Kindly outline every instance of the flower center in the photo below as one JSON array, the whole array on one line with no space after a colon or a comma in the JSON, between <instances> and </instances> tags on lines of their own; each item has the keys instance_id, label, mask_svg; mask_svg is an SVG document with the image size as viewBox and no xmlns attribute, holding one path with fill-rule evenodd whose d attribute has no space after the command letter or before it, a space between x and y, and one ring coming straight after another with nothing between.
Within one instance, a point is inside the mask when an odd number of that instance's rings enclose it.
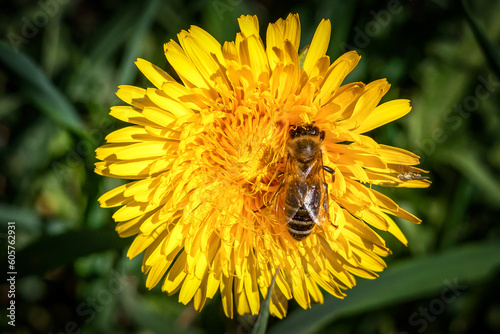
<instances>
[{"instance_id":1,"label":"flower center","mask_svg":"<svg viewBox=\"0 0 500 334\"><path fill-rule=\"evenodd\" d=\"M211 142L212 146L211 155L214 166L229 184L235 185L247 195L254 196L257 192L266 191L273 178L283 153L283 140L281 134L284 130L274 122L268 115L255 113L245 107L239 107L235 112L226 114L215 120L210 130L206 135L205 140Z\"/></svg>"},{"instance_id":2,"label":"flower center","mask_svg":"<svg viewBox=\"0 0 500 334\"><path fill-rule=\"evenodd\" d=\"M235 140L234 144L236 153L235 160L236 160L235 171L241 175L239 176L248 182L255 182L262 176L267 175L267 168L273 163L274 151L270 144L271 139L269 133L265 134L254 133L247 137L243 137Z\"/></svg>"}]
</instances>

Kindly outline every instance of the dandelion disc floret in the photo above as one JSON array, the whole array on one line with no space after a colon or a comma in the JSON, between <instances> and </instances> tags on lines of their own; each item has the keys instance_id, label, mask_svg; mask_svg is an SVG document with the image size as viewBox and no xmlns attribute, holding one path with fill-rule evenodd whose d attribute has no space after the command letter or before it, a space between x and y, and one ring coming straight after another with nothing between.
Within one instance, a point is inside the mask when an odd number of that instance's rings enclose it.
<instances>
[{"instance_id":1,"label":"dandelion disc floret","mask_svg":"<svg viewBox=\"0 0 500 334\"><path fill-rule=\"evenodd\" d=\"M268 26L265 46L259 34L259 25L256 15L239 17L240 31L233 42L220 43L204 30L195 26L178 34L179 44L172 40L165 44L164 51L180 82L158 67L142 59L137 60L136 65L155 87L146 89L130 86L120 86L117 95L130 106L111 107L111 115L132 125L113 132L106 137L107 144L97 149L96 173L106 176L134 180L103 195L99 200L102 207L120 207L113 216L120 237L136 236L126 255L132 258L144 252L142 271L147 274L146 286L150 289L160 283L162 290L170 294L178 293L180 302L186 304L192 301L199 311L219 290L226 315L258 313L261 300L267 293L274 274L279 267L269 312L280 318L286 315L287 301L293 298L305 309L324 300L321 289L342 299L345 290L355 285L355 276L373 278L386 267L382 257L390 253L384 241L372 228L389 232L406 245L406 239L390 216L397 216L415 223L421 221L370 186L425 187L431 183L424 178L397 177L401 175L420 175L417 156L402 149L379 144L362 134L408 114L411 108L408 100L397 100L378 104L390 86L384 78L368 84L357 82L340 85L361 58L356 52L348 52L333 62L325 54L329 43L331 26L327 19L320 22L303 61L299 60L300 24L298 15L291 15ZM329 220L317 225L309 236L299 241L290 236L286 225L277 218L273 197L279 189L285 168L290 127L311 123L325 133L321 143L322 163L334 172L335 178L326 177Z\"/></svg>"}]
</instances>

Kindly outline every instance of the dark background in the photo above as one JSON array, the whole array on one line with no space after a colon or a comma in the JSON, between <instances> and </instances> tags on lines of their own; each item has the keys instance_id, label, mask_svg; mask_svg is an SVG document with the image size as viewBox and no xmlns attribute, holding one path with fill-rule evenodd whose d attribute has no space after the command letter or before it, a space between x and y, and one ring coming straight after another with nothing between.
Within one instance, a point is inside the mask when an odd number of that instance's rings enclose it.
<instances>
[{"instance_id":1,"label":"dark background","mask_svg":"<svg viewBox=\"0 0 500 334\"><path fill-rule=\"evenodd\" d=\"M24 333L224 333L249 333L256 317L224 318L219 294L199 313L161 292L159 287L147 292L140 268L142 256L130 261L124 255L133 238L121 240L113 230L112 210L98 208L97 197L124 182L93 174L94 152L108 133L125 125L108 115L109 107L121 103L114 94L120 84L151 86L132 63L139 56L173 73L163 54L163 44L191 25L198 25L221 41L233 40L238 29L236 18L243 14L258 14L263 40L268 23L299 12L302 28L301 48L309 43L321 18L332 20L332 36L328 54L333 60L347 50L355 49L364 57L346 82L386 78L393 85L384 100L409 98L414 108L409 115L370 133L380 143L412 150L421 156L422 168L429 170L433 183L429 189L384 189L384 193L424 221L420 226L396 220L410 242L406 248L391 236L381 233L394 253L387 260L387 274L374 281L360 281L344 301L328 301L305 312L292 301L286 320L270 319L269 329L274 332L286 327L286 332L349 333L500 333L499 252L500 176L500 51L500 1L478 0L471 4L470 13L481 31L475 36L459 1L448 0L418 1L244 1L240 0L180 1L115 1L41 0L2 4L0 22L3 43L0 49L0 199L2 270L7 267L7 222L16 221L16 327L7 326L6 310L10 285L2 280L0 299L2 328L7 332ZM405 274L391 276L394 270ZM320 313L326 317L315 319Z\"/></svg>"}]
</instances>

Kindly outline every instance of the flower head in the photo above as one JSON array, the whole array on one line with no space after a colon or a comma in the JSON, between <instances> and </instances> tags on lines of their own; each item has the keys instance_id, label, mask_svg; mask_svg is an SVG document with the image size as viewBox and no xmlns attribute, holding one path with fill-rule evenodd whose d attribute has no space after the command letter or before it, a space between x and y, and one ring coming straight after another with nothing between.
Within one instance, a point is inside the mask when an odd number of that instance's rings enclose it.
<instances>
[{"instance_id":1,"label":"flower head","mask_svg":"<svg viewBox=\"0 0 500 334\"><path fill-rule=\"evenodd\" d=\"M117 95L131 106L116 106L111 109L111 115L133 125L116 131L107 136L107 144L97 149L96 172L106 176L136 180L105 193L99 200L103 207L122 206L113 216L117 224L116 229L122 237L137 235L128 252L130 259L144 251L143 272L148 274L146 286L151 289L161 281L162 290L170 294L179 293L179 301L186 304L192 300L199 311L219 290L226 315L258 313L262 296L266 295L275 271L279 268L270 308L271 314L280 317L286 316L287 300L294 298L304 309L324 300L320 288L342 299L345 289L355 286L355 276L373 278L386 267L381 257L390 253L384 241L372 228L388 231L406 245L406 239L390 216L397 216L415 223L421 221L370 186L426 187L430 183L426 179L398 177L402 173L416 175L424 171L412 166L418 163L418 156L401 149L380 144L362 134L407 114L411 108L408 100L395 100L378 105L390 86L384 78L368 84L357 82L340 86L361 58L356 52L348 52L332 63L326 53L330 37L330 22L324 19L318 26L304 59L299 58L300 24L298 15L290 15L268 26L265 46L260 36L257 16L239 17L240 32L234 41L221 44L205 31L195 26L178 34L179 44L172 40L165 44L165 56L182 82L175 80L163 70L140 58L135 64L155 87L146 89L130 86L120 86ZM321 143L322 163L335 172L335 178L326 177L329 220L317 225L309 236L299 241L289 233L286 223L277 216L273 199L280 190L285 169L290 128L312 123L326 134Z\"/></svg>"}]
</instances>

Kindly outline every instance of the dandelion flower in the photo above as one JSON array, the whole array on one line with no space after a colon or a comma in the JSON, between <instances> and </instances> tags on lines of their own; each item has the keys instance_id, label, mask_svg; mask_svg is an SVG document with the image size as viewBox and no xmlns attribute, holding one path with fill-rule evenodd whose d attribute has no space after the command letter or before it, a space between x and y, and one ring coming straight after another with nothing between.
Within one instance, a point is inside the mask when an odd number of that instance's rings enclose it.
<instances>
[{"instance_id":1,"label":"dandelion flower","mask_svg":"<svg viewBox=\"0 0 500 334\"><path fill-rule=\"evenodd\" d=\"M340 85L361 58L356 52L348 52L332 63L326 54L332 28L328 19L320 22L304 58L299 57L300 25L298 14L268 25L265 45L260 36L257 16L241 16L238 21L241 31L232 42L221 44L207 32L195 26L178 34L179 43L172 40L164 45L165 56L179 77L180 83L160 68L140 58L135 63L155 87L145 89L132 86L120 86L116 95L130 106L112 106L110 115L133 125L113 132L106 137L107 144L97 149L96 173L106 176L134 180L103 195L99 200L102 207L121 207L113 216L120 237L136 236L126 255L132 259L144 251L142 269L147 275L146 287L152 288L161 282L161 289L170 295L178 292L179 302L186 304L192 301L198 311L219 291L227 317L246 313L257 314L277 269L276 285L272 293L270 313L281 318L287 314L287 301L293 298L303 309L324 301L321 289L341 299L356 282L355 277L375 278L386 266L382 258L390 253L384 241L373 229L388 231L404 244L408 241L390 216L396 216L414 223L421 221L370 186L426 187L431 182L419 177L397 177L404 173L417 176L423 171L413 166L419 163L418 156L402 149L379 144L363 134L403 116L411 110L409 100L395 100L378 105L390 86L384 78L367 84L357 82ZM276 217L274 206L269 204L280 185L286 161L290 127L312 123L326 133L321 147L323 163L335 172L335 178L327 177L329 221L316 226L309 236L299 241L291 236L286 225Z\"/></svg>"}]
</instances>

